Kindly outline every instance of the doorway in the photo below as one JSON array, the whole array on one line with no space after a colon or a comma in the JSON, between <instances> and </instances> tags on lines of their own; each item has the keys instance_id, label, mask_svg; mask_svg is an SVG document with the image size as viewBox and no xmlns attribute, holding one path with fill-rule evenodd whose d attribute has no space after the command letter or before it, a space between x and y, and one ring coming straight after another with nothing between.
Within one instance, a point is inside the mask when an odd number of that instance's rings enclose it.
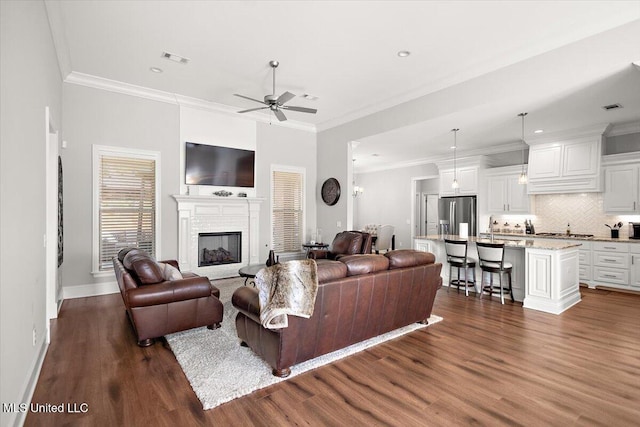
<instances>
[{"instance_id":1,"label":"doorway","mask_svg":"<svg viewBox=\"0 0 640 427\"><path fill-rule=\"evenodd\" d=\"M412 223L413 237L438 234L438 222L439 176L426 176L424 177L417 177L412 179L413 207Z\"/></svg>"}]
</instances>

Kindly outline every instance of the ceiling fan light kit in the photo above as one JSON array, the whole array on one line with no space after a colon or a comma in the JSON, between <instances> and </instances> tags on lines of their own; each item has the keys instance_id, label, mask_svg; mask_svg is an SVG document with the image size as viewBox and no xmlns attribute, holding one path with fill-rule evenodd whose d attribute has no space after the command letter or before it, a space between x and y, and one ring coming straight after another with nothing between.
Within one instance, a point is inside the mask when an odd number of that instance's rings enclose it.
<instances>
[{"instance_id":1,"label":"ceiling fan light kit","mask_svg":"<svg viewBox=\"0 0 640 427\"><path fill-rule=\"evenodd\" d=\"M279 121L286 121L287 119L282 110L287 110L299 112L315 114L318 110L310 108L295 106L290 106L284 105L297 95L287 91L278 96L275 95L275 69L279 66L279 62L275 60L268 62L273 71L273 93L264 96L264 101L262 101L239 94L233 94L236 96L259 103L265 106L238 111L238 113L244 113L267 109L271 110Z\"/></svg>"}]
</instances>

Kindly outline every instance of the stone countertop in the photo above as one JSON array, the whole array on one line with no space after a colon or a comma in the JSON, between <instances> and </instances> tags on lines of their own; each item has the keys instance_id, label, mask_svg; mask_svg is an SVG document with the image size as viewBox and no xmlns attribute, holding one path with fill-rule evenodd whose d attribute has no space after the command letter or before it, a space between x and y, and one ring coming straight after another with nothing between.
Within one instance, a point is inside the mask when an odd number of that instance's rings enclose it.
<instances>
[{"instance_id":1,"label":"stone countertop","mask_svg":"<svg viewBox=\"0 0 640 427\"><path fill-rule=\"evenodd\" d=\"M536 235L532 235L513 233L494 233L494 237L498 236L506 238L512 237L513 238L540 239L568 240L585 241L613 242L630 243L640 243L640 239L631 239L627 237L613 238L609 236L600 236L586 237L568 236L562 235L558 236ZM480 233L480 237L484 237L489 236L489 233Z\"/></svg>"},{"instance_id":2,"label":"stone countertop","mask_svg":"<svg viewBox=\"0 0 640 427\"><path fill-rule=\"evenodd\" d=\"M559 250L582 246L580 242L572 242L564 240L538 239L509 239L506 235L501 239L495 239L492 241L488 238L470 236L467 238L461 238L457 235L427 235L425 236L418 236L414 238L416 239L438 241L444 241L444 239L459 240L465 240L474 243L478 242L491 243L504 243L505 248L523 249L528 248L532 249ZM514 237L525 237L521 235L511 235Z\"/></svg>"}]
</instances>

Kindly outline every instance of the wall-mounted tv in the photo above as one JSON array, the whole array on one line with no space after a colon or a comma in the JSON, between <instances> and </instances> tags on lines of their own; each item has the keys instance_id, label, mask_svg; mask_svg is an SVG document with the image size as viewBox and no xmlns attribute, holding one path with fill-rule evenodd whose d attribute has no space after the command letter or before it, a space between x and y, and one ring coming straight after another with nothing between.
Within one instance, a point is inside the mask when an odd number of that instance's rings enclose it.
<instances>
[{"instance_id":1,"label":"wall-mounted tv","mask_svg":"<svg viewBox=\"0 0 640 427\"><path fill-rule=\"evenodd\" d=\"M185 152L185 184L190 185L201 185L243 187L254 187L254 177L255 151L187 142Z\"/></svg>"}]
</instances>

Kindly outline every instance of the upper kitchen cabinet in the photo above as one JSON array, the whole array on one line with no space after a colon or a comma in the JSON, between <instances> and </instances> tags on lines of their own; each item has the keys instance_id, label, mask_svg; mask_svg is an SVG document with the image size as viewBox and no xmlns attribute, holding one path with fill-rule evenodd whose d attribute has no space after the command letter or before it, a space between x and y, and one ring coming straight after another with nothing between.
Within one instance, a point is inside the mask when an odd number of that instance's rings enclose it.
<instances>
[{"instance_id":1,"label":"upper kitchen cabinet","mask_svg":"<svg viewBox=\"0 0 640 427\"><path fill-rule=\"evenodd\" d=\"M636 214L640 212L640 159L637 154L633 155L628 154L620 155L605 156L604 179L604 190L603 203L605 213L614 214Z\"/></svg>"},{"instance_id":2,"label":"upper kitchen cabinet","mask_svg":"<svg viewBox=\"0 0 640 427\"><path fill-rule=\"evenodd\" d=\"M528 172L529 181L528 188L529 194L568 193L581 192L601 192L601 181L600 168L603 143L603 134L607 127L599 126L598 127L580 131L570 136L547 137L543 140L530 141Z\"/></svg>"},{"instance_id":3,"label":"upper kitchen cabinet","mask_svg":"<svg viewBox=\"0 0 640 427\"><path fill-rule=\"evenodd\" d=\"M521 172L521 166L506 167L487 169L485 173L487 188L487 195L488 209L489 213L508 214L525 214L530 213L530 197L527 191L527 185L519 184L518 179Z\"/></svg>"},{"instance_id":4,"label":"upper kitchen cabinet","mask_svg":"<svg viewBox=\"0 0 640 427\"><path fill-rule=\"evenodd\" d=\"M443 197L465 195L477 195L479 191L479 178L480 172L486 164L486 159L482 156L464 158L459 160L454 175L454 170L452 162L448 161L437 163L440 171L439 176L440 180L439 195ZM451 188L455 175L459 185L457 189Z\"/></svg>"},{"instance_id":5,"label":"upper kitchen cabinet","mask_svg":"<svg viewBox=\"0 0 640 427\"><path fill-rule=\"evenodd\" d=\"M460 168L457 168L457 179L459 186L456 190L451 185L454 179L454 173L453 169L449 170L444 170L440 172L440 196L476 195L478 192L478 167L464 167Z\"/></svg>"}]
</instances>

